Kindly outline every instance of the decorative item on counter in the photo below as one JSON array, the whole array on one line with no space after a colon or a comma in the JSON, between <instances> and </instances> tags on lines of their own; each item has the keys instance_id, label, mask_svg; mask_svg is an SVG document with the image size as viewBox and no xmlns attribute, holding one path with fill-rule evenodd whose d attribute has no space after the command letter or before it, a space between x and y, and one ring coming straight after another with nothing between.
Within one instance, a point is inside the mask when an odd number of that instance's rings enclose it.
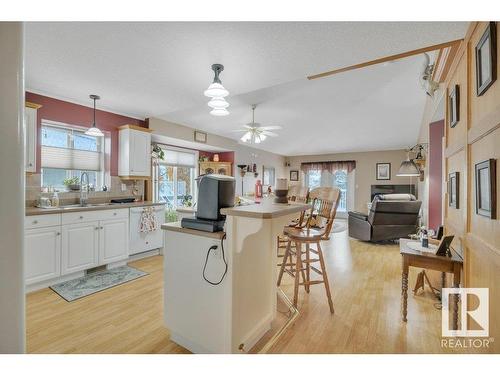
<instances>
[{"instance_id":1,"label":"decorative item on counter","mask_svg":"<svg viewBox=\"0 0 500 375\"><path fill-rule=\"evenodd\" d=\"M59 201L58 193L55 191L54 191L51 202L51 206L54 207L59 207L60 202Z\"/></svg>"},{"instance_id":2,"label":"decorative item on counter","mask_svg":"<svg viewBox=\"0 0 500 375\"><path fill-rule=\"evenodd\" d=\"M199 158L199 162L207 162L209 161L209 157L207 156L202 156Z\"/></svg>"},{"instance_id":3,"label":"decorative item on counter","mask_svg":"<svg viewBox=\"0 0 500 375\"><path fill-rule=\"evenodd\" d=\"M272 188L270 184L267 189L267 193L269 197L272 193Z\"/></svg>"},{"instance_id":4,"label":"decorative item on counter","mask_svg":"<svg viewBox=\"0 0 500 375\"><path fill-rule=\"evenodd\" d=\"M183 196L182 205L185 207L191 207L193 206L192 197L193 199L192 195L185 195Z\"/></svg>"},{"instance_id":5,"label":"decorative item on counter","mask_svg":"<svg viewBox=\"0 0 500 375\"><path fill-rule=\"evenodd\" d=\"M263 195L262 186L261 180L257 180L255 186L255 198L262 198Z\"/></svg>"},{"instance_id":6,"label":"decorative item on counter","mask_svg":"<svg viewBox=\"0 0 500 375\"><path fill-rule=\"evenodd\" d=\"M108 189L109 188L105 185L103 185L102 190L104 192L106 192Z\"/></svg>"},{"instance_id":7,"label":"decorative item on counter","mask_svg":"<svg viewBox=\"0 0 500 375\"><path fill-rule=\"evenodd\" d=\"M69 190L74 191L79 191L80 189L79 178L75 176L76 177L69 178L65 178L63 181L63 183Z\"/></svg>"},{"instance_id":8,"label":"decorative item on counter","mask_svg":"<svg viewBox=\"0 0 500 375\"><path fill-rule=\"evenodd\" d=\"M213 157L213 161L215 162L219 162L219 156L218 154L214 154Z\"/></svg>"},{"instance_id":9,"label":"decorative item on counter","mask_svg":"<svg viewBox=\"0 0 500 375\"><path fill-rule=\"evenodd\" d=\"M275 193L276 197L274 201L276 202L274 203L288 203L287 197L288 191L288 182L286 178L278 178L276 181L276 186Z\"/></svg>"}]
</instances>

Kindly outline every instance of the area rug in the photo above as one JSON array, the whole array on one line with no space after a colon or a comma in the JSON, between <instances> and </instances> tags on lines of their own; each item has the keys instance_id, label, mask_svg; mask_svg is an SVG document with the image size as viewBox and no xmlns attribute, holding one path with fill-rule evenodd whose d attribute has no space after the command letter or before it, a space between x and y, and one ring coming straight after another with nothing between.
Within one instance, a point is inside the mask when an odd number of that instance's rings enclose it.
<instances>
[{"instance_id":1,"label":"area rug","mask_svg":"<svg viewBox=\"0 0 500 375\"><path fill-rule=\"evenodd\" d=\"M49 287L64 299L69 302L101 291L136 279L149 274L149 273L127 266L119 267L87 274L87 275L76 279L64 282Z\"/></svg>"},{"instance_id":2,"label":"area rug","mask_svg":"<svg viewBox=\"0 0 500 375\"><path fill-rule=\"evenodd\" d=\"M345 220L335 220L332 227L332 233L339 233L344 231L347 230L347 221Z\"/></svg>"}]
</instances>

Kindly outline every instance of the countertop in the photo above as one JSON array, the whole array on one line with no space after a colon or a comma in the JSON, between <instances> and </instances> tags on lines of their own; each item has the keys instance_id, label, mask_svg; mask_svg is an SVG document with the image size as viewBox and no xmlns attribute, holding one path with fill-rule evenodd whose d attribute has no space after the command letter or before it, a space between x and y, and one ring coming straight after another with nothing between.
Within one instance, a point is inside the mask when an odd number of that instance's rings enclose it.
<instances>
[{"instance_id":1,"label":"countertop","mask_svg":"<svg viewBox=\"0 0 500 375\"><path fill-rule=\"evenodd\" d=\"M311 208L311 205L299 203L287 203L283 204L275 203L269 200L264 200L262 203L243 206L238 206L220 209L221 214L229 216L237 216L255 218L268 219L275 218L307 210Z\"/></svg>"},{"instance_id":2,"label":"countertop","mask_svg":"<svg viewBox=\"0 0 500 375\"><path fill-rule=\"evenodd\" d=\"M192 229L184 228L181 227L181 223L182 222L178 221L174 222L162 224L161 229L168 231L171 231L183 233L199 236L207 237L216 239L220 239L224 236L224 232L208 232L197 230Z\"/></svg>"},{"instance_id":3,"label":"countertop","mask_svg":"<svg viewBox=\"0 0 500 375\"><path fill-rule=\"evenodd\" d=\"M78 206L62 208L47 208L27 207L25 213L26 216L40 215L51 214L56 214L74 212L91 211L104 210L117 209L138 207L163 205L166 203L157 203L150 201L140 201L142 202L122 203L112 204L92 206L84 206L86 207Z\"/></svg>"}]
</instances>

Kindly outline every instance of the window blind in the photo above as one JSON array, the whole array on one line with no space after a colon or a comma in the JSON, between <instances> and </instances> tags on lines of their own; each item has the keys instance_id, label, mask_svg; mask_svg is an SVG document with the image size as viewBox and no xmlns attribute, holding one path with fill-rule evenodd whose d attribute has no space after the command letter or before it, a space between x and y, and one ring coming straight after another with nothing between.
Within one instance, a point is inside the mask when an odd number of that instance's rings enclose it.
<instances>
[{"instance_id":1,"label":"window blind","mask_svg":"<svg viewBox=\"0 0 500 375\"><path fill-rule=\"evenodd\" d=\"M42 146L41 153L41 168L48 168L64 169L75 170L81 170L98 171L102 170L101 163L101 153L99 152L73 149L67 148L48 146Z\"/></svg>"},{"instance_id":2,"label":"window blind","mask_svg":"<svg viewBox=\"0 0 500 375\"><path fill-rule=\"evenodd\" d=\"M164 149L165 152L164 163L170 165L174 166L195 167L196 163L195 154L191 152L186 152L168 149Z\"/></svg>"}]
</instances>

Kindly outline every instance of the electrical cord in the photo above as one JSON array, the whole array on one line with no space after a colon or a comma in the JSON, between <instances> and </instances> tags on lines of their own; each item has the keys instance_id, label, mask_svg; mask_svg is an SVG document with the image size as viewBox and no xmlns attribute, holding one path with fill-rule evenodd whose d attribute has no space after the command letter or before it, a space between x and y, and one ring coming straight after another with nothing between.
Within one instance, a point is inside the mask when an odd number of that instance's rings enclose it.
<instances>
[{"instance_id":1,"label":"electrical cord","mask_svg":"<svg viewBox=\"0 0 500 375\"><path fill-rule=\"evenodd\" d=\"M227 273L228 267L228 265L225 259L224 245L223 242L226 237L225 233L221 239L222 258L225 265L225 269L223 274L219 281L217 282L213 282L207 279L205 275L205 273L211 251L217 250L218 246L216 245L211 246L208 250L207 253L204 266L203 269L203 273L202 275L205 281L214 286L218 285L222 282L225 277Z\"/></svg>"}]
</instances>

